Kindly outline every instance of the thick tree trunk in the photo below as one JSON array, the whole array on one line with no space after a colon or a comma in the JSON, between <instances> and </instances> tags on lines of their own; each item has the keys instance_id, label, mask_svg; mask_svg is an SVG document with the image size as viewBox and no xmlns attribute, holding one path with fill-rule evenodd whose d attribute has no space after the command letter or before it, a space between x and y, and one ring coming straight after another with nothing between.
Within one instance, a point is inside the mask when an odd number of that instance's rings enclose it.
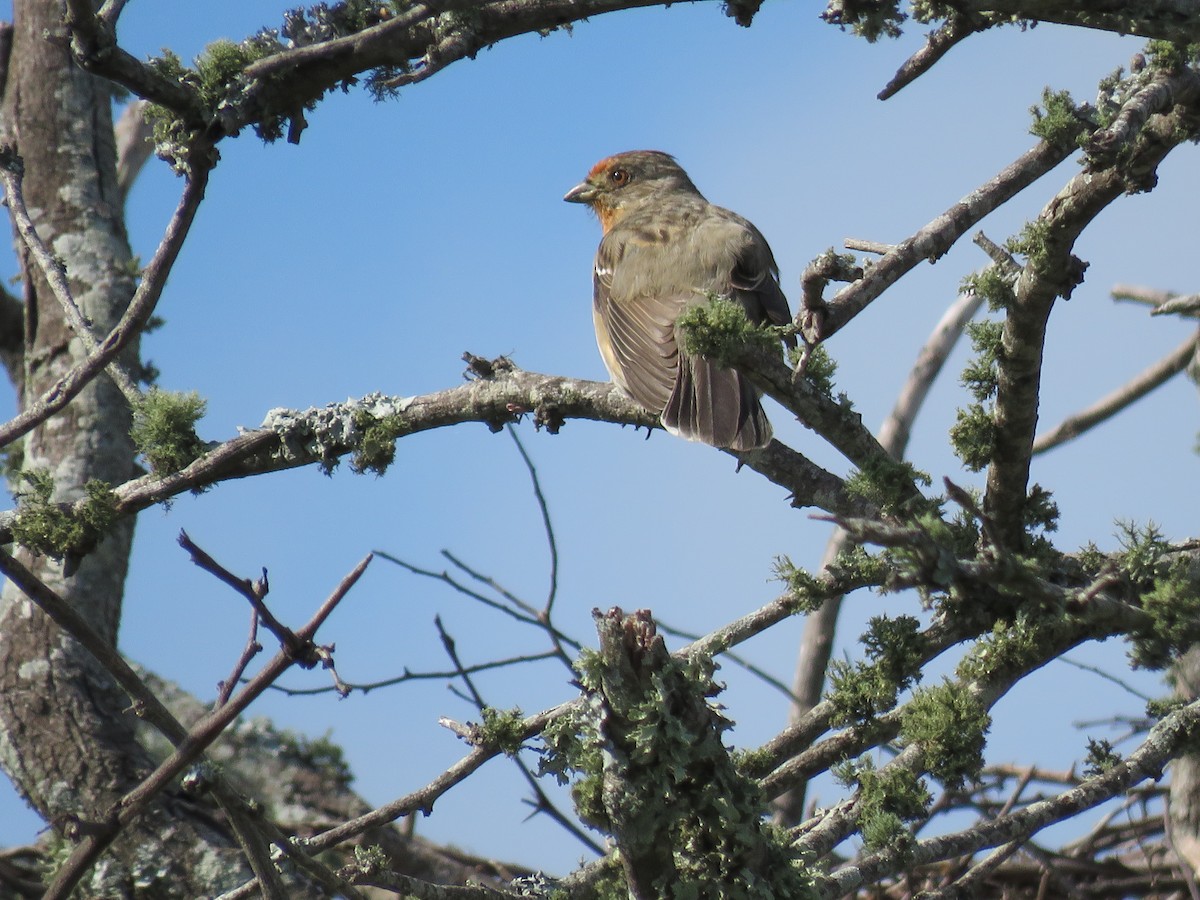
<instances>
[{"instance_id":1,"label":"thick tree trunk","mask_svg":"<svg viewBox=\"0 0 1200 900\"><path fill-rule=\"evenodd\" d=\"M13 144L23 159L25 199L42 239L64 264L78 307L101 336L117 321L133 293L132 258L125 231L117 179L110 92L104 83L78 69L70 59L58 0L16 0L11 54L1 112L4 143ZM29 802L68 840L99 819L150 770L150 756L136 743L127 697L92 659L9 583L0 605L0 763ZM103 897L198 896L219 886L212 873L226 869L228 885L237 884L248 872L232 860L229 839L204 815L189 814L183 804L165 801L142 820L94 871L84 890ZM77 500L90 478L116 484L130 478L134 465L129 404L108 375L101 375L63 412L25 437L23 467L48 471L54 478L56 500ZM81 612L97 632L115 644L133 528L132 520L119 524L68 578L56 561L24 554L23 561ZM56 299L26 253L22 255L25 309L22 407L43 393L82 357L84 345L72 334ZM207 870L204 886L190 878L195 870Z\"/></svg>"}]
</instances>

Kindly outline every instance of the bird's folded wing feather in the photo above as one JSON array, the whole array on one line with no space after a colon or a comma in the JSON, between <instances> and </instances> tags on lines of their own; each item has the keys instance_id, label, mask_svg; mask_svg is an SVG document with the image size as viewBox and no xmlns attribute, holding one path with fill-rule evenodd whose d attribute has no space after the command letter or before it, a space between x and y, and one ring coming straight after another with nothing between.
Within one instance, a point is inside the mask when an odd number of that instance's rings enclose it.
<instances>
[{"instance_id":1,"label":"bird's folded wing feather","mask_svg":"<svg viewBox=\"0 0 1200 900\"><path fill-rule=\"evenodd\" d=\"M664 293L656 275L656 261L651 248L623 241L604 241L598 251L594 282L594 312L598 342L607 367L615 381L624 388L642 405L655 412L661 411L673 389L679 362L679 352L675 337L674 321L690 298L682 293ZM614 280L614 266L620 263L620 276Z\"/></svg>"}]
</instances>

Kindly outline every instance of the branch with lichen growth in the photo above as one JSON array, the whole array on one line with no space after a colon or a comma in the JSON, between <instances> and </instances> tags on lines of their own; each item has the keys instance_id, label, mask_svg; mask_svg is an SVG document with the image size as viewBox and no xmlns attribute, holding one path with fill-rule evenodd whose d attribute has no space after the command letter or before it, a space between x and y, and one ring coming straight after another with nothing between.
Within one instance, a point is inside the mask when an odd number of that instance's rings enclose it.
<instances>
[{"instance_id":1,"label":"branch with lichen growth","mask_svg":"<svg viewBox=\"0 0 1200 900\"><path fill-rule=\"evenodd\" d=\"M1019 547L1039 400L1045 330L1051 308L1058 297L1068 298L1082 279L1086 265L1074 257L1071 252L1080 233L1106 207L1126 192L1153 187L1156 167L1175 146L1195 136L1200 128L1200 76L1190 71L1173 74L1148 71L1149 81L1143 89L1133 93L1128 103L1139 104L1143 91L1157 95L1158 84L1168 81L1177 104L1167 113L1151 116L1135 139L1122 141L1128 146L1118 162L1078 174L1050 201L1016 244L1026 259L1006 315L997 367L996 397L993 414L993 441L984 506L1010 546ZM1102 145L1109 143L1102 132L1094 137ZM1117 123L1122 130L1125 122L1118 114Z\"/></svg>"},{"instance_id":2,"label":"branch with lichen growth","mask_svg":"<svg viewBox=\"0 0 1200 900\"><path fill-rule=\"evenodd\" d=\"M130 515L184 493L197 491L227 480L312 465L330 472L346 457L353 471L383 473L394 459L396 440L411 434L471 422L482 422L494 431L531 414L535 425L554 434L571 417L649 428L658 427L658 419L611 384L522 371L505 358L492 361L468 355L475 378L462 386L425 395L402 397L373 394L360 399L302 411L273 409L261 426L195 455L202 445L195 444L191 424L200 407L198 397L168 397L172 419L186 426L176 442L160 447L142 447L149 458L166 460L158 471L117 486L105 494L114 516ZM843 481L777 441L763 449L734 453L736 459L789 491L794 506L814 505L841 515L871 515L876 508L869 500L851 493ZM24 511L0 512L0 539L11 540L22 528ZM68 521L88 513L87 500L54 507ZM75 540L70 547L57 548L56 555L88 549ZM171 472L171 461L187 463Z\"/></svg>"},{"instance_id":3,"label":"branch with lichen growth","mask_svg":"<svg viewBox=\"0 0 1200 900\"><path fill-rule=\"evenodd\" d=\"M932 861L960 857L1016 840L1027 840L1039 831L1117 796L1144 780L1161 778L1166 765L1178 755L1200 725L1200 701L1193 702L1169 714L1154 726L1146 740L1123 760L1115 761L1107 770L1056 796L1034 802L1019 810L977 823L962 831L913 842L902 848L891 847L858 859L836 870L821 887L822 897L839 897L862 886L873 883L887 874Z\"/></svg>"}]
</instances>

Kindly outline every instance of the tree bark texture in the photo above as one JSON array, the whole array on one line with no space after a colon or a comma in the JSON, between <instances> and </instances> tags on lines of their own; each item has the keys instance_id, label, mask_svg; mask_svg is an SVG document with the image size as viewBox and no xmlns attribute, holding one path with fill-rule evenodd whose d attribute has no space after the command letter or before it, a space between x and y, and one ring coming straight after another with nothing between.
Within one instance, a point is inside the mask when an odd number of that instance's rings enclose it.
<instances>
[{"instance_id":1,"label":"tree bark texture","mask_svg":"<svg viewBox=\"0 0 1200 900\"><path fill-rule=\"evenodd\" d=\"M127 306L136 284L117 180L110 88L72 63L58 0L15 0L11 52L0 115L0 139L23 157L25 200L42 239L64 265L77 305L96 333L106 334ZM115 802L150 770L150 757L136 742L128 698L92 658L9 584L0 598L0 764L26 799L68 841L104 819ZM225 867L230 844L223 831L203 815L178 815L182 807L169 799L142 820L95 870L84 890L104 897L196 896L217 886L213 873ZM22 467L50 472L56 501L77 500L91 478L118 485L134 474L129 403L106 374L102 374L62 412L24 438ZM126 518L66 577L60 562L21 551L23 561L82 614L99 634L115 645L133 529L133 518ZM24 376L17 401L22 407L53 385L85 353L81 340L71 332L60 305L27 252L20 252L24 301ZM235 864L227 881L232 886L247 873ZM187 881L193 871L203 874L205 883Z\"/></svg>"}]
</instances>

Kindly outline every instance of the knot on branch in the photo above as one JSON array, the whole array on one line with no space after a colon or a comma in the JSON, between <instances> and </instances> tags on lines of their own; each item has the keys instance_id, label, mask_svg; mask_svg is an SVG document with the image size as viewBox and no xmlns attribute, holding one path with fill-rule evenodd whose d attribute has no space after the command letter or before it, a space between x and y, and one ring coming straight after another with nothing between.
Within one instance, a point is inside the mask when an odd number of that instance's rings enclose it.
<instances>
[{"instance_id":1,"label":"knot on branch","mask_svg":"<svg viewBox=\"0 0 1200 900\"><path fill-rule=\"evenodd\" d=\"M509 357L501 356L490 360L467 351L463 354L462 358L467 364L465 375L468 380L490 380L510 373L518 369Z\"/></svg>"}]
</instances>

